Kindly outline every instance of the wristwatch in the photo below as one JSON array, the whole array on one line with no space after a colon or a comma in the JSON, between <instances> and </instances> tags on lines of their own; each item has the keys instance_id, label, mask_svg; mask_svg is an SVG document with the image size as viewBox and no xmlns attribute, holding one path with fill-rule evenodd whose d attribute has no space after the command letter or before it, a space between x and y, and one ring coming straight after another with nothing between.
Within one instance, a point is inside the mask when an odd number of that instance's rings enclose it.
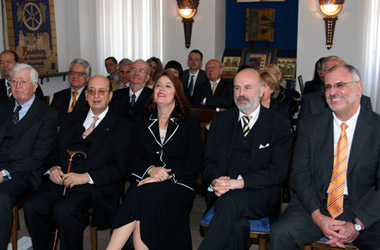
<instances>
[{"instance_id":1,"label":"wristwatch","mask_svg":"<svg viewBox=\"0 0 380 250\"><path fill-rule=\"evenodd\" d=\"M358 233L359 231L359 233L363 231L362 228L363 227L354 220L352 222L354 226L354 228Z\"/></svg>"},{"instance_id":2,"label":"wristwatch","mask_svg":"<svg viewBox=\"0 0 380 250\"><path fill-rule=\"evenodd\" d=\"M8 181L9 179L8 175L6 171L7 170L2 170L1 172L3 179L3 181Z\"/></svg>"}]
</instances>

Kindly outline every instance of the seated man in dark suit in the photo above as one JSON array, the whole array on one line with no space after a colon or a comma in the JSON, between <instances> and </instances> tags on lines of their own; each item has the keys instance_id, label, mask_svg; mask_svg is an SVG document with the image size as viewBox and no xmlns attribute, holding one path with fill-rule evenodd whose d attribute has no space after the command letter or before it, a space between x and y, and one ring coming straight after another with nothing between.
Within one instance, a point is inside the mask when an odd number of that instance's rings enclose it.
<instances>
[{"instance_id":1,"label":"seated man in dark suit","mask_svg":"<svg viewBox=\"0 0 380 250\"><path fill-rule=\"evenodd\" d=\"M380 245L380 152L380 116L360 105L360 99L363 87L359 72L351 65L341 65L330 68L324 76L325 97L330 108L320 113L306 117L299 122L298 135L293 162L292 179L295 193L285 211L272 227L270 243L271 249L278 250L296 250L325 236L328 238L327 244L333 247L345 248L344 244L353 242L359 249L372 250L378 250Z\"/></svg>"},{"instance_id":2,"label":"seated man in dark suit","mask_svg":"<svg viewBox=\"0 0 380 250\"><path fill-rule=\"evenodd\" d=\"M43 161L48 154L50 150L57 132L57 113L34 95L37 87L38 75L37 71L30 66L25 64L16 64L10 73L12 94L14 101L5 102L0 105L0 197L0 249L6 249L10 238L13 217L12 208L15 204L27 194L35 190L42 182Z\"/></svg>"},{"instance_id":3,"label":"seated man in dark suit","mask_svg":"<svg viewBox=\"0 0 380 250\"><path fill-rule=\"evenodd\" d=\"M125 159L125 153L127 149L129 124L125 119L112 113L107 106L112 97L112 90L109 79L104 76L96 76L90 79L85 95L91 109L71 113L66 116L61 125L57 138L55 147L47 158L45 164L48 168L49 179L28 199L24 206L25 217L32 240L34 249L52 249L53 235L52 215L54 216L60 237L60 249L83 249L83 233L85 222L83 213L92 208L93 219L91 225L107 225L110 221L118 206L120 194L119 179L126 174ZM87 160L79 155L73 158L71 173L67 173L69 156L65 150L82 151L87 154ZM66 186L66 196L62 197L62 193Z\"/></svg>"},{"instance_id":4,"label":"seated man in dark suit","mask_svg":"<svg viewBox=\"0 0 380 250\"><path fill-rule=\"evenodd\" d=\"M217 198L215 202L215 214L211 222L206 236L199 249L246 249L249 242L249 219L260 219L268 216L271 222L280 214L280 185L286 178L289 165L292 140L289 121L275 112L260 106L260 97L262 93L260 75L255 69L244 69L237 74L234 80L234 98L237 108L228 110L220 113L216 116L211 124L204 162L203 180L206 185L210 185L208 191L212 192Z\"/></svg>"},{"instance_id":5,"label":"seated man in dark suit","mask_svg":"<svg viewBox=\"0 0 380 250\"><path fill-rule=\"evenodd\" d=\"M228 109L234 107L233 94L233 83L225 81L221 77L223 70L222 64L216 59L212 59L207 62L206 67L206 73L208 80L199 85L195 86L194 93L192 100L192 106L195 108L203 108L215 110L219 111L219 109Z\"/></svg>"},{"instance_id":6,"label":"seated man in dark suit","mask_svg":"<svg viewBox=\"0 0 380 250\"><path fill-rule=\"evenodd\" d=\"M131 70L133 62L129 59L128 58L124 58L119 62L118 67L118 79L116 80L111 80L112 86L113 91L116 91L120 89L127 88L130 86L130 78Z\"/></svg>"},{"instance_id":7,"label":"seated man in dark suit","mask_svg":"<svg viewBox=\"0 0 380 250\"><path fill-rule=\"evenodd\" d=\"M76 58L71 62L69 72L69 78L70 88L64 89L54 94L51 106L56 109L59 115L59 121L61 121L66 114L77 111L83 109L88 110L88 105L85 99L85 93L86 85L91 75L91 67L89 63L85 60L80 58Z\"/></svg>"},{"instance_id":8,"label":"seated man in dark suit","mask_svg":"<svg viewBox=\"0 0 380 250\"><path fill-rule=\"evenodd\" d=\"M114 97L111 106L114 111L119 114L125 117L129 120L133 122L141 113L147 101L153 93L152 89L145 86L150 76L150 65L143 60L139 59L134 62L132 66L130 80L130 86L127 88L119 90L114 93Z\"/></svg>"},{"instance_id":9,"label":"seated man in dark suit","mask_svg":"<svg viewBox=\"0 0 380 250\"><path fill-rule=\"evenodd\" d=\"M300 113L298 115L298 121L305 117L309 115L315 114L323 111L329 107L326 101L324 91L318 91L316 92L310 93L302 96ZM322 61L322 72L323 74L333 67L339 65L345 64L345 61L340 58L336 56L327 56ZM372 111L371 101L369 97L362 95L361 98L361 105Z\"/></svg>"},{"instance_id":10,"label":"seated man in dark suit","mask_svg":"<svg viewBox=\"0 0 380 250\"><path fill-rule=\"evenodd\" d=\"M11 99L12 94L11 92L10 73L14 65L15 65L19 62L19 58L17 54L13 51L9 50L4 50L0 55L0 70L4 78L0 80L0 103ZM35 92L36 96L43 101L45 101L44 96L42 90L37 81L37 88Z\"/></svg>"},{"instance_id":11,"label":"seated man in dark suit","mask_svg":"<svg viewBox=\"0 0 380 250\"><path fill-rule=\"evenodd\" d=\"M190 52L188 58L187 62L189 69L183 71L182 75L180 80L181 80L186 95L190 103L194 92L195 86L199 85L208 80L205 71L201 69L202 65L203 56L202 52L196 49Z\"/></svg>"}]
</instances>

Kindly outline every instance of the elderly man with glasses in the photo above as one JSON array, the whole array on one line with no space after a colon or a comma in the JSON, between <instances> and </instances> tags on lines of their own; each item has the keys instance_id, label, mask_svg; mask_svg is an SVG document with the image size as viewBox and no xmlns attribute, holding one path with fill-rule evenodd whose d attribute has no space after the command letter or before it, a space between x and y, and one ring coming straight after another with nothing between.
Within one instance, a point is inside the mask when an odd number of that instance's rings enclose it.
<instances>
[{"instance_id":1,"label":"elderly man with glasses","mask_svg":"<svg viewBox=\"0 0 380 250\"><path fill-rule=\"evenodd\" d=\"M6 249L10 238L13 216L12 207L27 194L34 191L42 183L43 163L44 159L48 154L53 144L57 129L57 113L45 103L35 96L35 92L37 88L38 74L36 70L29 65L25 64L16 64L10 72L11 91L14 100L3 103L0 107L0 200L0 249Z\"/></svg>"},{"instance_id":2,"label":"elderly man with glasses","mask_svg":"<svg viewBox=\"0 0 380 250\"><path fill-rule=\"evenodd\" d=\"M128 88L120 89L114 93L114 97L112 103L112 107L115 112L125 117L131 121L135 121L136 119L141 113L147 101L152 94L153 90L145 86L148 81L150 77L150 66L145 60L137 59L132 65L130 76L130 85Z\"/></svg>"},{"instance_id":3,"label":"elderly man with glasses","mask_svg":"<svg viewBox=\"0 0 380 250\"><path fill-rule=\"evenodd\" d=\"M324 75L325 98L330 108L317 114L306 117L299 122L297 142L295 147L292 168L292 180L295 191L289 204L284 212L271 228L270 248L274 250L296 250L319 239L324 235L327 239L326 244L332 247L345 248L346 243L353 243L360 249L372 250L379 249L380 243L380 194L379 190L380 176L380 116L361 105L361 97L364 85L361 80L359 71L351 65L342 64L329 68Z\"/></svg>"},{"instance_id":4,"label":"elderly man with glasses","mask_svg":"<svg viewBox=\"0 0 380 250\"><path fill-rule=\"evenodd\" d=\"M86 85L91 75L91 67L89 63L85 60L81 58L76 58L71 62L69 72L69 79L70 87L62 90L54 94L53 99L51 105L58 113L60 122L64 118L66 114L77 111L81 109L87 109L88 105L85 99L85 93Z\"/></svg>"},{"instance_id":5,"label":"elderly man with glasses","mask_svg":"<svg viewBox=\"0 0 380 250\"><path fill-rule=\"evenodd\" d=\"M85 95L90 108L67 114L66 118L61 123L55 146L45 161L47 181L27 201L24 206L25 215L34 249L52 249L53 239L53 229L52 214L55 220L60 237L60 249L83 249L83 231L85 227L84 213L91 208L93 217L91 222L93 226L108 225L112 216L116 211L119 201L120 179L126 174L125 153L127 151L129 124L127 120L112 113L108 106L113 94L109 79L104 76L94 76L89 81ZM71 172L68 172L68 162L72 155ZM71 153L66 152L71 149Z\"/></svg>"}]
</instances>

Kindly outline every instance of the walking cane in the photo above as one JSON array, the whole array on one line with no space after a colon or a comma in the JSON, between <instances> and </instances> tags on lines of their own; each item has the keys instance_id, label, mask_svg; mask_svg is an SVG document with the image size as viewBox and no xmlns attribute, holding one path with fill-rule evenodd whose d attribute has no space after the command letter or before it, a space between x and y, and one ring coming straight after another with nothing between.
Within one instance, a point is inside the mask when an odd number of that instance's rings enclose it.
<instances>
[{"instance_id":1,"label":"walking cane","mask_svg":"<svg viewBox=\"0 0 380 250\"><path fill-rule=\"evenodd\" d=\"M66 174L70 173L71 171L71 167L73 158L76 154L80 154L84 156L84 160L85 159L87 158L87 154L85 152L81 151L75 151L67 150L67 152L69 156L69 161L67 170ZM56 249L56 245L58 236L58 226L55 231L54 238L53 246L52 250L54 250ZM65 185L63 191L62 196L65 196L67 187Z\"/></svg>"}]
</instances>

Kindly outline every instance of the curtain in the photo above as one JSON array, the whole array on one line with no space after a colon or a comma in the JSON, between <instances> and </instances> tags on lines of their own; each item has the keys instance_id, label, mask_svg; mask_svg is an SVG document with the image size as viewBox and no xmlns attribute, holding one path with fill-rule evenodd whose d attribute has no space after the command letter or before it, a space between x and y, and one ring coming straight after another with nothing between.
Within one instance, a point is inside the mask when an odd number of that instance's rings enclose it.
<instances>
[{"instance_id":1,"label":"curtain","mask_svg":"<svg viewBox=\"0 0 380 250\"><path fill-rule=\"evenodd\" d=\"M375 112L380 113L380 96L379 92L380 76L380 15L379 17L380 9L380 1L376 0L364 0L363 3L363 15L364 19L363 28L363 40L362 49L363 53L362 64L362 70L363 68L362 77L364 87L363 94L367 95L371 97L372 105Z\"/></svg>"},{"instance_id":2,"label":"curtain","mask_svg":"<svg viewBox=\"0 0 380 250\"><path fill-rule=\"evenodd\" d=\"M119 61L123 58L128 58L132 60L141 59L146 60L153 56L162 58L162 7L161 0L96 0L96 17L97 39L96 43L97 49L97 58L98 68L103 70L103 75L107 74L104 67L104 59L110 56L114 56Z\"/></svg>"}]
</instances>

